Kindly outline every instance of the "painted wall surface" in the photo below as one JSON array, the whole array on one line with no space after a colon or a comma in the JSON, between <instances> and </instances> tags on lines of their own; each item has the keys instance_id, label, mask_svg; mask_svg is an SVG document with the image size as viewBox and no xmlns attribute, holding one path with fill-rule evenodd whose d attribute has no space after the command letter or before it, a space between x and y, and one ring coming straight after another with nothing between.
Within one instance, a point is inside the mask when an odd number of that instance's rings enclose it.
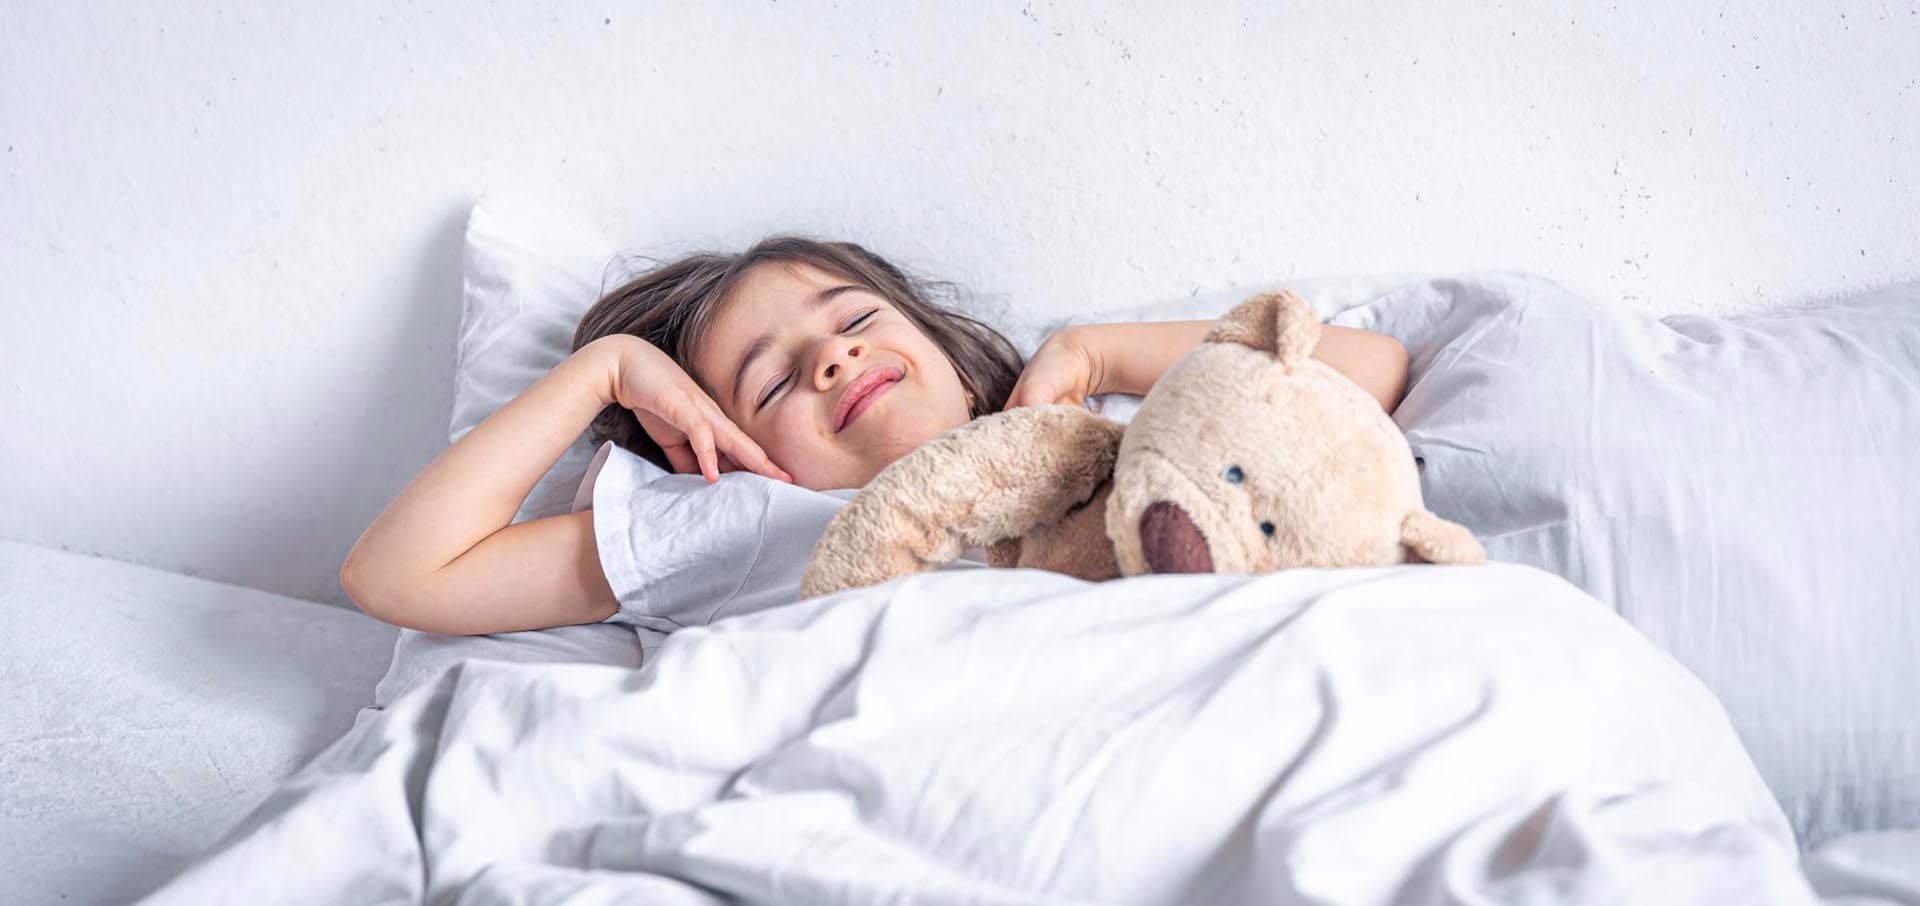
<instances>
[{"instance_id":1,"label":"painted wall surface","mask_svg":"<svg viewBox=\"0 0 1920 906\"><path fill-rule=\"evenodd\" d=\"M854 238L918 271L1048 311L1112 307L1289 276L1506 267L1537 271L1596 297L1667 312L1797 303L1920 276L1920 13L1914 2L1458 4L1326 3L443 3L0 3L0 535L340 604L337 565L372 516L445 442L459 301L461 220L474 197L496 188L539 198L630 244L739 244L775 228Z\"/></svg>"}]
</instances>

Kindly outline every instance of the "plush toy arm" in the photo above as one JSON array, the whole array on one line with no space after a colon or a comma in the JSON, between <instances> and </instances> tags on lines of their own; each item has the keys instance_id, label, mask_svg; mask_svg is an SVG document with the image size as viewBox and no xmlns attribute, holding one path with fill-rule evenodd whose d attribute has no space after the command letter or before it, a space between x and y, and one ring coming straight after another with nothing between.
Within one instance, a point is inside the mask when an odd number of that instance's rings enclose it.
<instances>
[{"instance_id":1,"label":"plush toy arm","mask_svg":"<svg viewBox=\"0 0 1920 906\"><path fill-rule=\"evenodd\" d=\"M1401 543L1422 560L1429 563L1466 565L1484 563L1486 558L1483 548L1470 532L1461 525L1442 519L1430 512L1423 509L1411 512L1403 520L1401 527Z\"/></svg>"},{"instance_id":2,"label":"plush toy arm","mask_svg":"<svg viewBox=\"0 0 1920 906\"><path fill-rule=\"evenodd\" d=\"M848 588L865 586L950 563L969 546L987 546L1023 535L1033 527L1058 521L1073 507L1089 498L1112 472L1124 426L1076 406L1063 404L1020 408L980 418L944 434L886 467L831 521L815 549L800 589L804 597L815 597Z\"/></svg>"}]
</instances>

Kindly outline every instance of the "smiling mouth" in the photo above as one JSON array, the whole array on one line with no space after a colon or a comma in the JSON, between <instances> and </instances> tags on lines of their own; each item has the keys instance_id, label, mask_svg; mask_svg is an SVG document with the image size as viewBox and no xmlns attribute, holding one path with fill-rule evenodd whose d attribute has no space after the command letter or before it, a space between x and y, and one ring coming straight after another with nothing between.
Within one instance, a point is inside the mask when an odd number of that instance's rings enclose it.
<instances>
[{"instance_id":1,"label":"smiling mouth","mask_svg":"<svg viewBox=\"0 0 1920 906\"><path fill-rule=\"evenodd\" d=\"M893 366L881 366L869 370L854 381L845 392L836 410L833 430L837 433L850 423L880 396L888 391L903 378L903 370Z\"/></svg>"}]
</instances>

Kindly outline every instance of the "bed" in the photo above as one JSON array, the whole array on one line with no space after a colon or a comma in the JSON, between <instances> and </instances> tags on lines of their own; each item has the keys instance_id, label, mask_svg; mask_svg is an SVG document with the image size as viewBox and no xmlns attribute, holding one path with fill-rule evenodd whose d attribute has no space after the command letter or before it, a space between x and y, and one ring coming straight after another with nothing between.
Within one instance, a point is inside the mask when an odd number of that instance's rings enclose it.
<instances>
[{"instance_id":1,"label":"bed","mask_svg":"<svg viewBox=\"0 0 1920 906\"><path fill-rule=\"evenodd\" d=\"M0 540L0 607L9 629L0 639L0 682L9 691L0 706L0 852L7 869L0 877L0 903L125 903L157 887L257 805L275 786L350 728L390 663L397 630L356 612L101 558Z\"/></svg>"},{"instance_id":2,"label":"bed","mask_svg":"<svg viewBox=\"0 0 1920 906\"><path fill-rule=\"evenodd\" d=\"M0 840L10 870L0 882L0 900L11 903L122 903L145 895L196 861L342 734L366 732L384 717L387 706L420 687L550 662L572 668L605 689L642 662L642 631L612 623L474 638L401 632L339 609L124 563L23 544L0 542L5 609L16 628L0 645L0 666L8 683L0 773L8 793ZM1802 867L1831 904L1913 903L1920 890L1910 856L1917 841L1906 835L1883 833L1844 837L1808 857ZM674 880L639 877L628 890L656 902L716 903L708 893Z\"/></svg>"},{"instance_id":3,"label":"bed","mask_svg":"<svg viewBox=\"0 0 1920 906\"><path fill-rule=\"evenodd\" d=\"M15 686L31 688L6 764L35 797L11 814L29 900L60 893L113 901L171 879L153 902L199 902L240 891L316 902L465 896L881 901L917 890L967 902L1152 901L1282 891L1339 902L1920 902L1920 728L1911 707L1919 568L1901 553L1919 532L1912 488L1896 479L1920 439L1920 286L1895 287L1815 311L1663 319L1587 304L1549 281L1522 273L1285 282L1334 322L1398 336L1413 355L1414 383L1397 415L1421 466L1428 503L1476 532L1497 564L1449 579L1419 569L1323 576L1313 571L1210 586L1207 579L1131 579L1090 594L1065 579L1018 573L928 576L845 597L834 603L722 613L716 604L674 640L636 612L632 620L468 639L397 633L358 614L18 544L5 549L10 611L41 612ZM1172 810L1151 782L1115 795L1161 823L1191 820L1215 843L1160 862L1110 814L1085 825L1081 813L985 810L954 778L911 777L913 744L1031 769L1007 794L1078 803L1097 818L1105 800L1045 772L1042 752L1087 741L1040 736L1017 758L967 735L964 723L911 722L998 688L1002 710L973 714L993 727L1016 704L998 677L1138 660L1176 636L1174 614L1239 626L1196 639L1194 676L1229 662L1247 599L1284 603L1297 617L1256 631L1284 713L1344 716L1254 736L1287 742L1234 762L1224 811ZM468 228L468 269L451 440L468 430L563 356L572 323L599 283L608 247L547 213L495 196L475 207ZM621 522L640 510L601 495L633 493L643 482L594 480L607 462L584 439L570 447L524 502L516 520L593 507L605 560L646 534ZM199 684L139 685L60 654L98 650L93 631L56 625L71 606L99 607L110 620L167 613L154 632L110 633L133 677L166 676L178 647ZM140 713L145 727L203 721L236 742L237 762L205 755L205 739L104 737L117 715ZM1213 316L1252 288L1088 315L1085 319L1163 319ZM981 602L1018 601L1054 617L1054 649L1013 659L1015 616ZM1451 612L1399 661L1354 659L1405 622ZM203 788L154 768L166 764L226 792L180 816L75 801L163 801L171 810ZM1333 772L1318 806L1277 795L1298 775L1261 773L1278 765ZM861 682L972 651L951 665L958 684ZM1038 725L1101 713L1100 687L1055 702ZM1215 706L1231 726L1259 726L1258 705L1226 695ZM92 747L53 762L36 747L79 731ZM746 560L723 545L671 568L710 572L714 563ZM140 791L90 797L98 778L142 777ZM926 804L961 804L977 820L927 823ZM1322 742L1373 768L1368 778L1340 775ZM1034 864L992 842L1039 839L1048 858ZM1010 325L1028 351L1060 322ZM105 689L177 690L157 702L97 696ZM1538 644L1474 645L1465 625ZM1186 751L1182 776L1218 779L1215 765ZM1095 657L1088 639L1132 639L1130 649ZM1359 802L1351 822L1327 819L1326 801ZM1160 630L1112 622L1114 600ZM1082 859L1063 827L1084 831L1097 853ZM999 632L1000 646L980 645L955 625ZM1172 730L1220 743L1219 723ZM1112 690L1130 680L1085 667Z\"/></svg>"}]
</instances>

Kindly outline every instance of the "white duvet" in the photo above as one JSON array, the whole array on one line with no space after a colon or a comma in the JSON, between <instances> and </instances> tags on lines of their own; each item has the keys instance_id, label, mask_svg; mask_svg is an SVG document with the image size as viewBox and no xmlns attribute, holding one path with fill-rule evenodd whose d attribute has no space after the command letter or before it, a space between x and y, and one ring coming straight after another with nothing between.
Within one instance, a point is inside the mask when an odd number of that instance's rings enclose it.
<instances>
[{"instance_id":1,"label":"white duvet","mask_svg":"<svg viewBox=\"0 0 1920 906\"><path fill-rule=\"evenodd\" d=\"M676 632L644 669L471 661L421 685L357 725L150 902L686 902L1232 903L1239 902L1811 902L1788 826L1711 694L1608 609L1560 579L1527 566L1294 570L1260 577L1158 576L1091 584L1039 570L970 570L923 575Z\"/></svg>"}]
</instances>

